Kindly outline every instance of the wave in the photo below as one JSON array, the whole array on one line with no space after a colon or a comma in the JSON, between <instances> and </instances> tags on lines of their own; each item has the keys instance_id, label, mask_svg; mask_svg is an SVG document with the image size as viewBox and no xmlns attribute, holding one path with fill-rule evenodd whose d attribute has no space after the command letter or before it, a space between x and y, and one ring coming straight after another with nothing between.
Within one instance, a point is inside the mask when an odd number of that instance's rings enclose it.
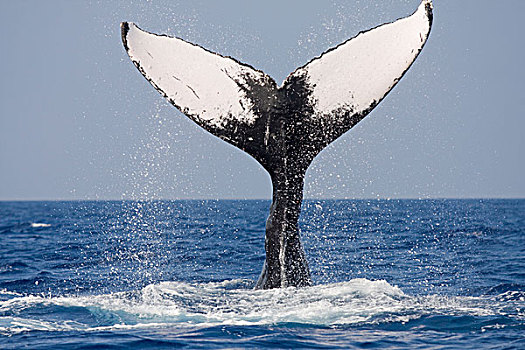
<instances>
[{"instance_id":1,"label":"wave","mask_svg":"<svg viewBox=\"0 0 525 350\"><path fill-rule=\"evenodd\" d=\"M40 228L51 227L51 224L41 223L31 223L30 226L34 228Z\"/></svg>"},{"instance_id":2,"label":"wave","mask_svg":"<svg viewBox=\"0 0 525 350\"><path fill-rule=\"evenodd\" d=\"M288 288L268 290L252 290L253 281L237 280L209 283L164 282L149 285L137 291L97 295L51 297L13 294L7 291L0 291L0 333L6 335L30 331L96 331L144 328L182 327L249 326L274 326L295 324L324 327L347 327L375 325L403 325L415 323L414 327L423 327L422 322L434 322L437 316L452 322L456 318L471 318L473 323L489 328L501 324L523 326L525 319L525 303L521 300L493 297L456 297L432 295L426 296L409 296L397 287L382 280L355 279L347 282L315 286L306 288Z\"/></svg>"},{"instance_id":3,"label":"wave","mask_svg":"<svg viewBox=\"0 0 525 350\"><path fill-rule=\"evenodd\" d=\"M7 233L28 233L36 231L41 231L37 229L43 229L51 227L52 225L47 223L31 222L23 222L19 223L15 223L7 224L0 225L0 233L4 234Z\"/></svg>"}]
</instances>

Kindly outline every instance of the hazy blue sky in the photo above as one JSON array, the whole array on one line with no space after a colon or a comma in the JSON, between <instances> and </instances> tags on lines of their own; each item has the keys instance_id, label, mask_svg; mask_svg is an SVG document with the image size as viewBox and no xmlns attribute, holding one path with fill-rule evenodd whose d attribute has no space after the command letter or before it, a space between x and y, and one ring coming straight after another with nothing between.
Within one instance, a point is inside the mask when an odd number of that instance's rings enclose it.
<instances>
[{"instance_id":1,"label":"hazy blue sky","mask_svg":"<svg viewBox=\"0 0 525 350\"><path fill-rule=\"evenodd\" d=\"M241 198L270 198L270 179L259 165L247 155L203 131L166 102L138 72L127 57L120 41L119 25L120 21L134 21L146 30L179 36L225 55L230 55L263 70L279 81L314 56L368 28L412 14L420 0L333 1L162 1L91 1L2 1L0 14L0 199ZM427 45L413 67L388 97L360 124L320 154L307 174L306 196L319 198L460 197L525 197L525 89L525 49L522 25L525 1L435 0L434 26Z\"/></svg>"}]
</instances>

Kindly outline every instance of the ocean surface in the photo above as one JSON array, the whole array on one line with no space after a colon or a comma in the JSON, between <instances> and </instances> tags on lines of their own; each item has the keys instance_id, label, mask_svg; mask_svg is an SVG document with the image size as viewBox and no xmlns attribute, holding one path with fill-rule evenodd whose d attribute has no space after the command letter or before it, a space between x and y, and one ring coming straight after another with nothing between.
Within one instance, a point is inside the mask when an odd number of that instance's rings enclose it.
<instances>
[{"instance_id":1,"label":"ocean surface","mask_svg":"<svg viewBox=\"0 0 525 350\"><path fill-rule=\"evenodd\" d=\"M270 201L176 201L0 202L0 349L67 349L155 349L179 347L196 348L374 348L525 349L525 200L314 200L304 202L300 226L315 286L300 289L290 288L260 291L253 288L264 262L264 227Z\"/></svg>"}]
</instances>

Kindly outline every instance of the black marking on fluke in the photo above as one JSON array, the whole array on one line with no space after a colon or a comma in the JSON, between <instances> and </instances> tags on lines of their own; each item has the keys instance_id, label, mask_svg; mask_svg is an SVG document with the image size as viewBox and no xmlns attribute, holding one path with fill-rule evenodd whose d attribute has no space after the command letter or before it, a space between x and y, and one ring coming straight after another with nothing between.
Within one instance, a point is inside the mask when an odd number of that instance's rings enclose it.
<instances>
[{"instance_id":1,"label":"black marking on fluke","mask_svg":"<svg viewBox=\"0 0 525 350\"><path fill-rule=\"evenodd\" d=\"M291 286L301 287L311 285L311 278L305 254L301 244L298 223L303 196L304 177L308 167L319 152L358 123L387 95L390 90L370 102L365 109L358 111L349 103L323 114L320 118L309 118L316 113L314 88L309 81L306 73L302 74L300 70L350 41L349 40L317 57L291 74L280 88L270 76L257 77L249 71L263 73L230 57L220 55L204 49L203 55L215 55L232 60L248 70L239 78L229 75L226 69L220 70L236 84L243 98L238 101L244 109L249 101L251 111L256 117L253 123L238 120L229 114L221 118L221 124L211 123L192 112L189 108L179 105L174 97L170 97L151 79L138 61L132 59L136 67L169 102L210 133L250 154L267 170L270 175L273 187L273 200L266 226L266 237L265 241L266 259L256 287L264 289ZM121 27L123 45L129 55L128 33L131 28L127 22L122 22ZM426 1L425 9L429 24L428 32L432 22L432 5ZM395 86L411 65L413 61L394 79L391 88ZM183 83L199 100L199 95L190 85ZM181 77L171 76L182 84ZM423 43L415 56L414 60L422 49ZM167 36L154 34L159 37Z\"/></svg>"}]
</instances>

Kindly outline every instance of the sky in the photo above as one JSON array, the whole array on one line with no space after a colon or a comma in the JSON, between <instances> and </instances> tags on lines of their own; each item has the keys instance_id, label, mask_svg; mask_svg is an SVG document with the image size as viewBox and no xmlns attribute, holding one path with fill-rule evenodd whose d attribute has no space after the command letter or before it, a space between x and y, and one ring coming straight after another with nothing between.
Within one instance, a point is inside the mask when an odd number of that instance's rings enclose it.
<instances>
[{"instance_id":1,"label":"sky","mask_svg":"<svg viewBox=\"0 0 525 350\"><path fill-rule=\"evenodd\" d=\"M120 21L132 21L149 31L177 36L261 69L279 82L297 67L361 31L412 14L420 0L342 1L243 1L237 0L207 1L50 1L5 1L1 3L0 21L0 200L117 199L268 199L271 195L270 178L260 165L248 155L202 130L163 99L136 70L122 47L119 25ZM525 95L522 84L525 79L522 15L525 11L524 1L434 0L434 26L426 46L408 73L380 105L353 129L328 147L316 158L306 174L305 198L525 198Z\"/></svg>"}]
</instances>

